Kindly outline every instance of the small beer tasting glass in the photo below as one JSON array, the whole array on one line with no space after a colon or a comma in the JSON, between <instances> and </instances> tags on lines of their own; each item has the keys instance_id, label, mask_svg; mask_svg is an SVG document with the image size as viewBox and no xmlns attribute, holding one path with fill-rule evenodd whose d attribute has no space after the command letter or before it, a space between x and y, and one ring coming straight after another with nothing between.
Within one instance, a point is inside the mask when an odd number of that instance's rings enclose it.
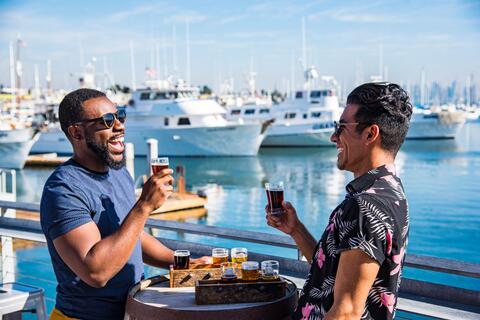
<instances>
[{"instance_id":1,"label":"small beer tasting glass","mask_svg":"<svg viewBox=\"0 0 480 320\"><path fill-rule=\"evenodd\" d=\"M213 264L216 265L220 265L221 263L228 262L228 255L229 257L228 249L222 248L216 248L212 249L212 256Z\"/></svg>"},{"instance_id":2,"label":"small beer tasting glass","mask_svg":"<svg viewBox=\"0 0 480 320\"><path fill-rule=\"evenodd\" d=\"M238 264L237 263L229 262L223 262L225 263L221 263L221 280L224 281L232 281L237 279L238 268Z\"/></svg>"},{"instance_id":3,"label":"small beer tasting glass","mask_svg":"<svg viewBox=\"0 0 480 320\"><path fill-rule=\"evenodd\" d=\"M258 280L260 276L259 269L259 263L256 261L245 261L247 262L243 262L241 266L242 268L241 270L242 280L247 281L256 281Z\"/></svg>"},{"instance_id":4,"label":"small beer tasting glass","mask_svg":"<svg viewBox=\"0 0 480 320\"><path fill-rule=\"evenodd\" d=\"M175 250L174 253L174 263L173 268L177 270L182 269L188 269L189 267L190 250Z\"/></svg>"},{"instance_id":5,"label":"small beer tasting glass","mask_svg":"<svg viewBox=\"0 0 480 320\"><path fill-rule=\"evenodd\" d=\"M152 158L150 163L153 174L156 174L160 172L161 170L169 168L169 158L167 157L163 157L159 158Z\"/></svg>"},{"instance_id":6,"label":"small beer tasting glass","mask_svg":"<svg viewBox=\"0 0 480 320\"><path fill-rule=\"evenodd\" d=\"M274 260L267 260L261 262L261 275L263 280L277 280L279 277L279 262Z\"/></svg>"},{"instance_id":7,"label":"small beer tasting glass","mask_svg":"<svg viewBox=\"0 0 480 320\"><path fill-rule=\"evenodd\" d=\"M242 263L248 260L248 252L247 248L232 248L231 251L231 259L233 263L241 264Z\"/></svg>"},{"instance_id":8,"label":"small beer tasting glass","mask_svg":"<svg viewBox=\"0 0 480 320\"><path fill-rule=\"evenodd\" d=\"M268 205L270 214L275 215L280 215L284 212L283 208L282 203L284 199L284 186L283 182L278 182L276 183L265 183L265 188L267 196L268 201Z\"/></svg>"}]
</instances>

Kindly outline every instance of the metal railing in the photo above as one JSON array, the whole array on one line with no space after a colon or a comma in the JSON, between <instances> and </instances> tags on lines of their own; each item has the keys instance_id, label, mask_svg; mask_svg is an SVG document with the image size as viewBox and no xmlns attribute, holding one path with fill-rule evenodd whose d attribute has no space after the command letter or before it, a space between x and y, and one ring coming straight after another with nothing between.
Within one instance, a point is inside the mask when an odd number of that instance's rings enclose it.
<instances>
[{"instance_id":1,"label":"metal railing","mask_svg":"<svg viewBox=\"0 0 480 320\"><path fill-rule=\"evenodd\" d=\"M291 249L297 249L293 240L285 236L220 227L201 225L183 222L148 219L145 228L150 229L158 229L204 236L221 238ZM469 310L480 313L480 291L466 289L423 281L404 278L400 290L402 295L409 297L421 297L422 301L430 299L437 299L464 306ZM7 209L14 209L35 212L39 212L39 204L5 201L0 201L0 235L17 238L42 242L46 241L38 221L11 218L3 217L3 212ZM421 255L407 254L404 266L413 268L426 270L476 279L480 279L480 264L471 263ZM311 266L305 261L253 252L248 255L254 260L265 260L272 259L279 260L283 274L301 278L305 278ZM181 249L189 249L193 255L210 255L212 246L190 242L158 237L166 246Z\"/></svg>"}]
</instances>

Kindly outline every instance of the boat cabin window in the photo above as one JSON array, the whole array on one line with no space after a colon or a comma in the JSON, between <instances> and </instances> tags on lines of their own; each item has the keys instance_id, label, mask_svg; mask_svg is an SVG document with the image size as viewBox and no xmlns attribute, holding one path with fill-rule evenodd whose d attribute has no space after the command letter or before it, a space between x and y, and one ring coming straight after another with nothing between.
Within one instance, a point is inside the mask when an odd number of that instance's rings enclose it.
<instances>
[{"instance_id":1,"label":"boat cabin window","mask_svg":"<svg viewBox=\"0 0 480 320\"><path fill-rule=\"evenodd\" d=\"M321 114L321 112L312 112L311 115L312 118L320 118Z\"/></svg>"},{"instance_id":2,"label":"boat cabin window","mask_svg":"<svg viewBox=\"0 0 480 320\"><path fill-rule=\"evenodd\" d=\"M265 109L260 109L259 112L260 114L269 113L270 113L270 110L268 109L263 108Z\"/></svg>"},{"instance_id":3,"label":"boat cabin window","mask_svg":"<svg viewBox=\"0 0 480 320\"><path fill-rule=\"evenodd\" d=\"M246 109L244 113L245 114L250 115L255 113L255 109Z\"/></svg>"},{"instance_id":4,"label":"boat cabin window","mask_svg":"<svg viewBox=\"0 0 480 320\"><path fill-rule=\"evenodd\" d=\"M286 113L284 117L286 119L294 119L296 117L296 113Z\"/></svg>"},{"instance_id":5,"label":"boat cabin window","mask_svg":"<svg viewBox=\"0 0 480 320\"><path fill-rule=\"evenodd\" d=\"M142 92L140 95L140 100L150 100L150 92Z\"/></svg>"},{"instance_id":6,"label":"boat cabin window","mask_svg":"<svg viewBox=\"0 0 480 320\"><path fill-rule=\"evenodd\" d=\"M303 92L301 91L297 91L295 97L297 99L302 99L303 97Z\"/></svg>"},{"instance_id":7,"label":"boat cabin window","mask_svg":"<svg viewBox=\"0 0 480 320\"><path fill-rule=\"evenodd\" d=\"M168 91L167 98L170 99L177 99L178 97L178 92L174 91L170 91L169 93Z\"/></svg>"},{"instance_id":8,"label":"boat cabin window","mask_svg":"<svg viewBox=\"0 0 480 320\"><path fill-rule=\"evenodd\" d=\"M319 98L325 96L332 95L329 92L329 90L313 90L315 91L311 91L310 96L312 98Z\"/></svg>"},{"instance_id":9,"label":"boat cabin window","mask_svg":"<svg viewBox=\"0 0 480 320\"><path fill-rule=\"evenodd\" d=\"M307 119L308 115L309 114L304 113L306 114L303 114L303 119Z\"/></svg>"},{"instance_id":10,"label":"boat cabin window","mask_svg":"<svg viewBox=\"0 0 480 320\"><path fill-rule=\"evenodd\" d=\"M163 100L168 99L167 96L166 92L156 92L155 95L154 100Z\"/></svg>"},{"instance_id":11,"label":"boat cabin window","mask_svg":"<svg viewBox=\"0 0 480 320\"><path fill-rule=\"evenodd\" d=\"M169 126L169 119L170 118L166 117L164 119L164 126Z\"/></svg>"},{"instance_id":12,"label":"boat cabin window","mask_svg":"<svg viewBox=\"0 0 480 320\"><path fill-rule=\"evenodd\" d=\"M238 115L242 112L241 111L240 109L234 109L232 110L231 111L231 115Z\"/></svg>"},{"instance_id":13,"label":"boat cabin window","mask_svg":"<svg viewBox=\"0 0 480 320\"><path fill-rule=\"evenodd\" d=\"M180 117L178 120L178 125L190 125L190 121L189 118L184 117Z\"/></svg>"}]
</instances>

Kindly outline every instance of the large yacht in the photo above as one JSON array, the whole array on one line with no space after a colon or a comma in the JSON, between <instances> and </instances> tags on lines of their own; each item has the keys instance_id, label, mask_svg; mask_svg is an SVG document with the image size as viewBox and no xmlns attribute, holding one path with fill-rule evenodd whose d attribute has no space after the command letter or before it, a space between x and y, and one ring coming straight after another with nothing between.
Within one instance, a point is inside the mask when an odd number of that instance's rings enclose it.
<instances>
[{"instance_id":1,"label":"large yacht","mask_svg":"<svg viewBox=\"0 0 480 320\"><path fill-rule=\"evenodd\" d=\"M333 121L339 120L342 110L339 105L339 100L336 94L337 86L335 79L331 77L321 77L321 84L317 85L315 79L319 77L314 66L306 69L304 89L294 92L291 97L278 105L258 104L247 104L227 107L227 119L243 121L247 123L272 119L273 123L261 147L306 147L335 146L330 140L334 125Z\"/></svg>"},{"instance_id":2,"label":"large yacht","mask_svg":"<svg viewBox=\"0 0 480 320\"><path fill-rule=\"evenodd\" d=\"M146 140L153 138L158 140L160 154L176 156L251 156L256 155L263 139L268 125L260 122L250 123L242 123L238 121L229 121L224 118L225 111L216 101L208 99L199 99L199 89L194 87L178 87L180 88L150 89L142 89L133 93L132 99L127 108L128 117L125 136L126 142L133 142L136 155L147 155L147 145Z\"/></svg>"}]
</instances>

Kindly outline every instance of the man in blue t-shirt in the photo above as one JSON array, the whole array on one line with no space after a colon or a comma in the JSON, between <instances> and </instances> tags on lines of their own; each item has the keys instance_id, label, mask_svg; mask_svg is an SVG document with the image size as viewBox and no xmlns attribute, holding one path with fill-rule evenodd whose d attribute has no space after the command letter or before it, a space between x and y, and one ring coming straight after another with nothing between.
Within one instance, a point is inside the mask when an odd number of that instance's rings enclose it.
<instances>
[{"instance_id":1,"label":"man in blue t-shirt","mask_svg":"<svg viewBox=\"0 0 480 320\"><path fill-rule=\"evenodd\" d=\"M124 137L126 114L124 110L120 110L101 92L89 89L79 89L68 94L59 105L60 126L73 146L73 157L55 170L45 184L40 207L41 223L47 242L58 284L57 289L56 306L50 318L61 319L75 318L86 319L123 319L128 288L143 278L143 262L158 267L166 268L173 263L173 252L153 237L142 230L150 213L161 206L172 193L173 178L171 169L165 169L151 177L145 184L139 199L135 199L133 180L125 168ZM209 262L209 257L202 257L193 262Z\"/></svg>"}]
</instances>

